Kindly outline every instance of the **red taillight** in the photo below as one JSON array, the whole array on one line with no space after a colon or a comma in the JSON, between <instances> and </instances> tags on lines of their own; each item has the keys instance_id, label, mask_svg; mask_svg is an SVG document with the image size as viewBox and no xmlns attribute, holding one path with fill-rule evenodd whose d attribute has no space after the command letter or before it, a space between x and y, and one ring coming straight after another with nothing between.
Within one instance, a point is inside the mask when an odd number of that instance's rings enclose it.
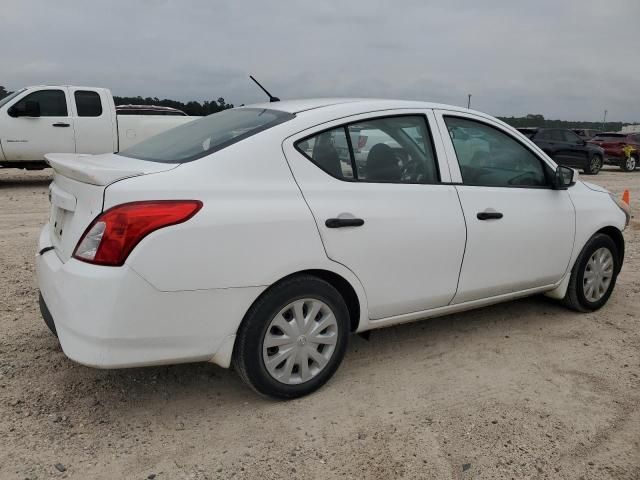
<instances>
[{"instance_id":1,"label":"red taillight","mask_svg":"<svg viewBox=\"0 0 640 480\"><path fill-rule=\"evenodd\" d=\"M169 226L185 222L196 214L202 208L202 202L195 200L162 200L158 201L145 201L128 203L116 206L99 215L88 227L75 248L73 257L88 263L111 266L121 266L135 246L147 235L156 230Z\"/></svg>"},{"instance_id":2,"label":"red taillight","mask_svg":"<svg viewBox=\"0 0 640 480\"><path fill-rule=\"evenodd\" d=\"M358 144L357 148L360 149L364 148L365 144L366 145L368 137L364 135L360 135L358 140Z\"/></svg>"}]
</instances>

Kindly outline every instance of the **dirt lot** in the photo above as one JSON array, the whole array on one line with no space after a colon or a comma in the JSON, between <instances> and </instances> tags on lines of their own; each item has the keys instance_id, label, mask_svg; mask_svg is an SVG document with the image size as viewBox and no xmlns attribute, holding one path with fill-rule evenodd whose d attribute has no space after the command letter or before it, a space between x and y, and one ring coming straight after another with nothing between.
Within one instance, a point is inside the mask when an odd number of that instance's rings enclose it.
<instances>
[{"instance_id":1,"label":"dirt lot","mask_svg":"<svg viewBox=\"0 0 640 480\"><path fill-rule=\"evenodd\" d=\"M6 170L0 174L0 479L91 478L173 479L252 478L510 478L640 478L640 221L636 218L626 233L627 259L610 303L597 314L575 314L542 297L374 332L369 342L353 336L345 361L333 380L313 396L285 403L260 398L242 384L234 373L206 363L119 371L98 371L69 362L42 322L38 309L33 260L38 231L47 218L49 173ZM612 168L591 179L619 194L626 186L632 190L632 209L640 210L640 171L629 175Z\"/></svg>"}]
</instances>

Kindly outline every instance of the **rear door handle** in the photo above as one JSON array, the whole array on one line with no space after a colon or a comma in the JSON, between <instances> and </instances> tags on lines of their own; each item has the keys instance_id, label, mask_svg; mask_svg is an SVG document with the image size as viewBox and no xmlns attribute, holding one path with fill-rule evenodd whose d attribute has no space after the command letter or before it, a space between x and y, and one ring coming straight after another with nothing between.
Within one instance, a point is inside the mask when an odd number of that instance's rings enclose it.
<instances>
[{"instance_id":1,"label":"rear door handle","mask_svg":"<svg viewBox=\"0 0 640 480\"><path fill-rule=\"evenodd\" d=\"M499 212L493 211L483 211L485 212L481 212L477 213L477 217L480 221L481 220L500 219L503 218L503 214Z\"/></svg>"},{"instance_id":2,"label":"rear door handle","mask_svg":"<svg viewBox=\"0 0 640 480\"><path fill-rule=\"evenodd\" d=\"M53 127L70 127L70 124L68 123L59 122L57 123L52 124Z\"/></svg>"},{"instance_id":3,"label":"rear door handle","mask_svg":"<svg viewBox=\"0 0 640 480\"><path fill-rule=\"evenodd\" d=\"M331 228L354 227L358 227L364 225L364 220L359 218L330 218L325 221L326 228Z\"/></svg>"}]
</instances>

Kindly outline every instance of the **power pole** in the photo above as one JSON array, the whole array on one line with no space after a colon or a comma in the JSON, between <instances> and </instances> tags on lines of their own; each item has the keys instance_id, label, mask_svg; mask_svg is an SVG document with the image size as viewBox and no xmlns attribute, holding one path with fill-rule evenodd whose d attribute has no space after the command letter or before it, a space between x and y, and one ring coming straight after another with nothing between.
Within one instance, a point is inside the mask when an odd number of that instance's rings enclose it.
<instances>
[{"instance_id":1,"label":"power pole","mask_svg":"<svg viewBox=\"0 0 640 480\"><path fill-rule=\"evenodd\" d=\"M604 113L602 125L602 128L604 131L605 127L607 113L607 110L605 108Z\"/></svg>"},{"instance_id":2,"label":"power pole","mask_svg":"<svg viewBox=\"0 0 640 480\"><path fill-rule=\"evenodd\" d=\"M468 94L468 103L467 107L469 110L470 106L470 105L472 94Z\"/></svg>"}]
</instances>

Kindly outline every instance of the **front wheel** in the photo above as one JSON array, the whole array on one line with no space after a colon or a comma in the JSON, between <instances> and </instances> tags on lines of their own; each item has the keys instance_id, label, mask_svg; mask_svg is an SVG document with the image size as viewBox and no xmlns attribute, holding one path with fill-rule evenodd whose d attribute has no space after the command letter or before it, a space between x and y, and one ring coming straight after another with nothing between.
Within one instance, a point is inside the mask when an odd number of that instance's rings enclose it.
<instances>
[{"instance_id":1,"label":"front wheel","mask_svg":"<svg viewBox=\"0 0 640 480\"><path fill-rule=\"evenodd\" d=\"M586 174L594 175L598 174L600 170L601 170L603 165L603 161L601 157L599 155L595 155L590 159L588 167L584 170Z\"/></svg>"},{"instance_id":2,"label":"front wheel","mask_svg":"<svg viewBox=\"0 0 640 480\"><path fill-rule=\"evenodd\" d=\"M629 172L634 171L637 166L638 160L635 156L630 156L628 157L622 161L621 165L621 169L627 172Z\"/></svg>"},{"instance_id":3,"label":"front wheel","mask_svg":"<svg viewBox=\"0 0 640 480\"><path fill-rule=\"evenodd\" d=\"M239 330L233 357L234 365L242 379L258 393L277 398L289 399L304 396L318 389L332 377L344 357L347 345L350 325L348 309L340 293L330 284L316 277L304 275L287 279L268 290L248 311Z\"/></svg>"},{"instance_id":4,"label":"front wheel","mask_svg":"<svg viewBox=\"0 0 640 480\"><path fill-rule=\"evenodd\" d=\"M615 243L607 234L595 234L587 243L578 257L572 271L568 289L563 301L566 306L579 312L589 312L601 308L608 300L614 288L620 267L620 261Z\"/></svg>"}]
</instances>

